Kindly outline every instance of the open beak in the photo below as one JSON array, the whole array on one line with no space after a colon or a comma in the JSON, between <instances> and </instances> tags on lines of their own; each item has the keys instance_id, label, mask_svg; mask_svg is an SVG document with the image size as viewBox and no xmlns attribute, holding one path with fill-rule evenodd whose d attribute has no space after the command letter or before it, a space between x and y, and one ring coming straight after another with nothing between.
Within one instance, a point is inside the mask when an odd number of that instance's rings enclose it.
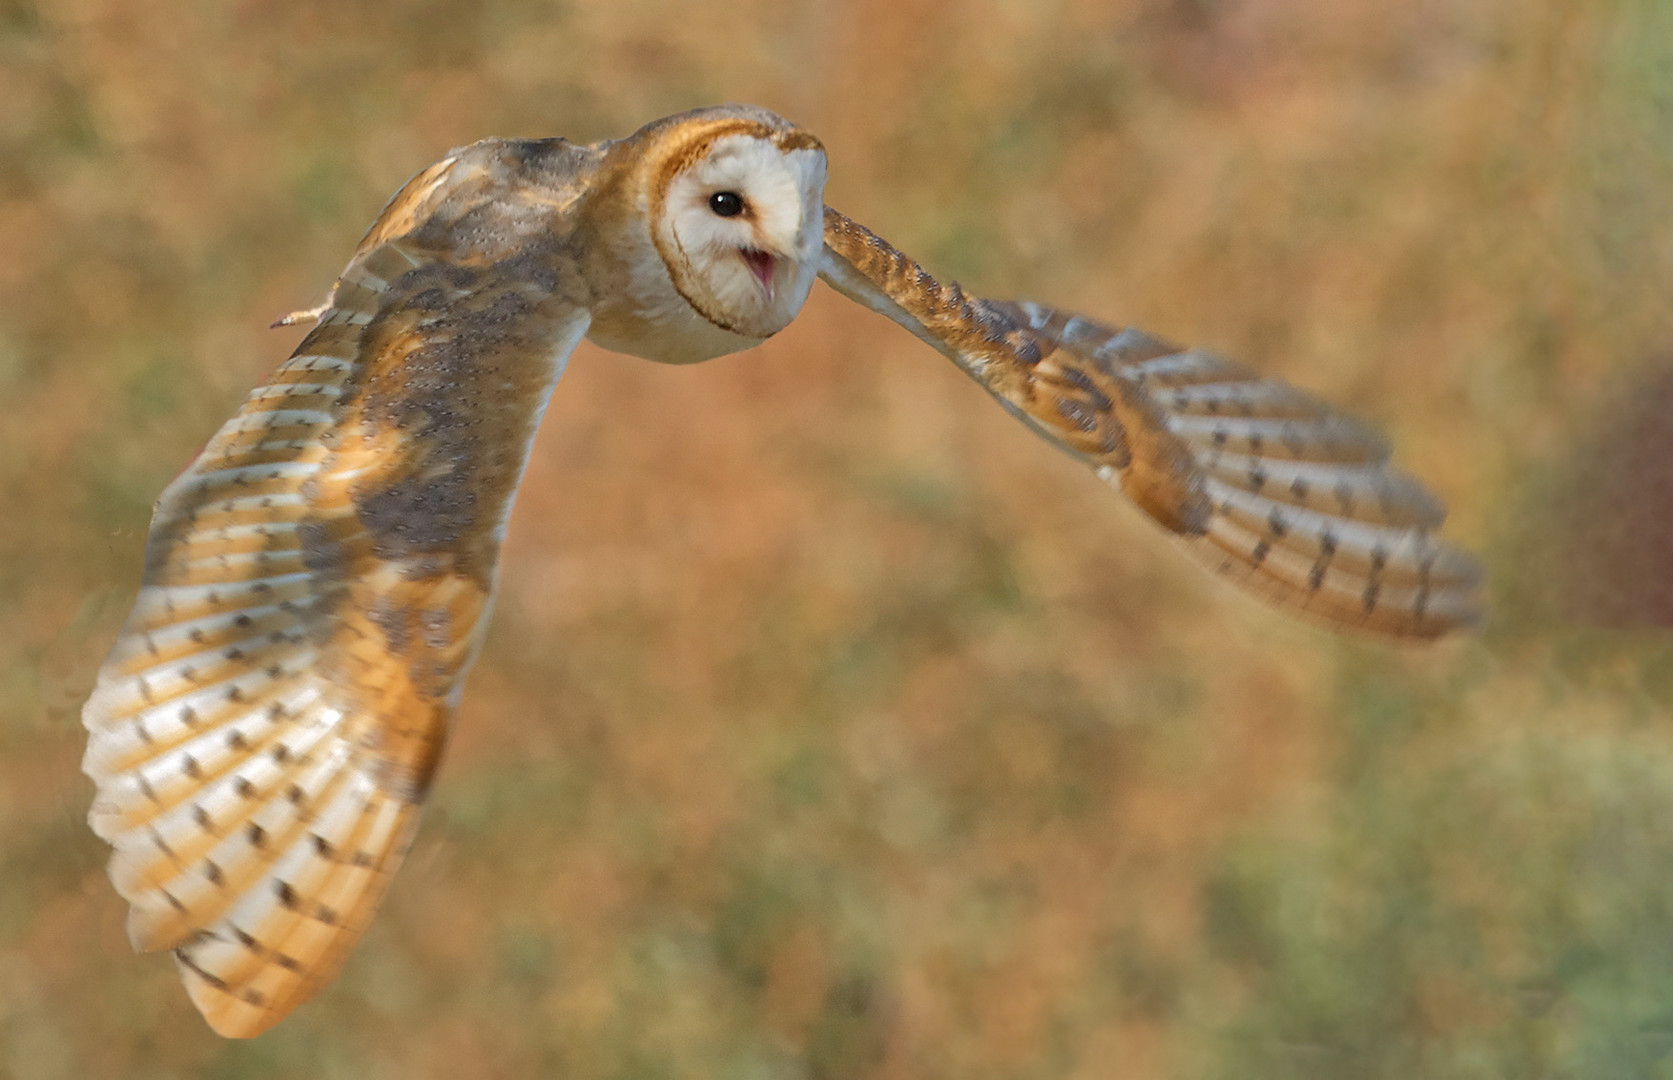
<instances>
[{"instance_id":1,"label":"open beak","mask_svg":"<svg viewBox=\"0 0 1673 1080\"><path fill-rule=\"evenodd\" d=\"M772 300L774 292L774 276L778 259L771 253L752 248L740 248L740 255L752 273L761 284L768 300Z\"/></svg>"}]
</instances>

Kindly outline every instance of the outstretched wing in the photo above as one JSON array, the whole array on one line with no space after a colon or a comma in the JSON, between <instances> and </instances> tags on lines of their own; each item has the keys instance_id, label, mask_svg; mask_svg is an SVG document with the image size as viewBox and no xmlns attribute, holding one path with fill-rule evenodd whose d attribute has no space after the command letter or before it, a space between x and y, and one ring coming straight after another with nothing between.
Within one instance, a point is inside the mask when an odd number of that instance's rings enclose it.
<instances>
[{"instance_id":1,"label":"outstretched wing","mask_svg":"<svg viewBox=\"0 0 1673 1080\"><path fill-rule=\"evenodd\" d=\"M1433 538L1446 512L1416 481L1388 467L1389 446L1373 432L1306 394L1205 352L1179 348L1133 329L1116 330L1084 318L1032 304L995 303L965 294L957 284L942 284L907 256L847 217L826 208L823 278L839 291L893 319L955 361L1019 418L1125 492L1202 563L1281 606L1335 627L1405 637L1430 638L1479 620L1479 569L1472 558Z\"/></svg>"},{"instance_id":2,"label":"outstretched wing","mask_svg":"<svg viewBox=\"0 0 1673 1080\"><path fill-rule=\"evenodd\" d=\"M160 498L149 535L145 583L83 715L91 736L83 768L98 784L90 824L114 848L109 875L132 907L127 927L137 949L172 949L191 996L216 1032L233 1037L260 1034L326 983L359 937L405 851L484 627L503 527L548 393L589 319L553 279L514 259L470 265L440 260L386 225L432 195L447 162L419 176L395 202L344 273L318 325Z\"/></svg>"}]
</instances>

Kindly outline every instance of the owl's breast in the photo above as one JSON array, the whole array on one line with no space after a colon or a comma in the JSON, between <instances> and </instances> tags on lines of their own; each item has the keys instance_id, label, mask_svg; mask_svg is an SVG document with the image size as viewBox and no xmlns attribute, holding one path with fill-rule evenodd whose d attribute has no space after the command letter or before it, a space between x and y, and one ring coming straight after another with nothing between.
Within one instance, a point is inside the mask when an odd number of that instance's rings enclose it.
<instances>
[{"instance_id":1,"label":"owl's breast","mask_svg":"<svg viewBox=\"0 0 1673 1080\"><path fill-rule=\"evenodd\" d=\"M699 313L677 288L640 217L612 229L599 230L599 240L588 250L586 275L593 295L588 339L606 349L668 364L694 363L750 348L765 340L724 329Z\"/></svg>"}]
</instances>

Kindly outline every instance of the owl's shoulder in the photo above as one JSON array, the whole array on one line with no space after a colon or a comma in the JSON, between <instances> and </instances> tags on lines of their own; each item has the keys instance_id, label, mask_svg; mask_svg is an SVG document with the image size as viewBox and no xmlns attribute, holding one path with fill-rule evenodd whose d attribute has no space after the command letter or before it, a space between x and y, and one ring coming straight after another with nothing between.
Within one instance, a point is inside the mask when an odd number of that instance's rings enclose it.
<instances>
[{"instance_id":1,"label":"owl's shoulder","mask_svg":"<svg viewBox=\"0 0 1673 1080\"><path fill-rule=\"evenodd\" d=\"M387 203L358 246L356 259L391 241L449 262L482 264L525 252L530 236L561 237L582 198L594 187L603 156L600 148L560 139L489 138L452 150L440 160L413 176Z\"/></svg>"}]
</instances>

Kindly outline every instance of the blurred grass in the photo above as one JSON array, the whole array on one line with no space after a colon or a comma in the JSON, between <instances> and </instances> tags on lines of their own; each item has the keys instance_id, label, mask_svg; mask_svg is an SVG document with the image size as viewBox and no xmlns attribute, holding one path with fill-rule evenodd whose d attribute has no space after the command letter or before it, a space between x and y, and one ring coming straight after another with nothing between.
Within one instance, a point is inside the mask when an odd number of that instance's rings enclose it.
<instances>
[{"instance_id":1,"label":"blurred grass","mask_svg":"<svg viewBox=\"0 0 1673 1080\"><path fill-rule=\"evenodd\" d=\"M1668 351L1673 234L1673 8L1654 0L1418 2L1266 0L604 4L434 0L397 4L0 0L0 506L0 1076L11 1077L1153 1077L1652 1077L1673 1075L1669 691L1664 633L1573 628L1554 616L1551 502L1609 463L1575 454ZM1212 347L1291 378L1373 418L1455 507L1455 534L1488 553L1498 616L1481 640L1389 652L1293 626L1199 577L1093 480L1037 442L912 338L821 291L800 321L759 351L685 371L582 349L553 404L507 544L504 595L419 843L377 922L336 986L256 1043L223 1044L197 1021L166 960L132 956L85 812L77 709L131 599L150 500L295 337L264 326L321 294L386 194L450 146L493 133L608 138L675 109L720 100L757 100L818 131L832 152L831 202L977 291L1044 298Z\"/></svg>"}]
</instances>

